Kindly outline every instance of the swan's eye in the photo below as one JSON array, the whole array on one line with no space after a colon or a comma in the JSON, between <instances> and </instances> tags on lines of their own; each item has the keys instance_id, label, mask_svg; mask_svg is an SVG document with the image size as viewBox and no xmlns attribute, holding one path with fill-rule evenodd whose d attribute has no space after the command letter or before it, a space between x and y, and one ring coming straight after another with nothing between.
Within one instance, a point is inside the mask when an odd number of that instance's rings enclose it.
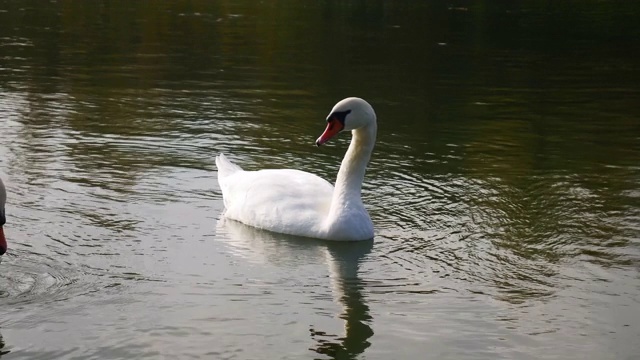
<instances>
[{"instance_id":1,"label":"swan's eye","mask_svg":"<svg viewBox=\"0 0 640 360\"><path fill-rule=\"evenodd\" d=\"M327 118L327 122L329 122L333 119L335 119L339 121L342 125L344 127L346 116L351 113L351 110L348 110L344 111L337 111L330 114Z\"/></svg>"}]
</instances>

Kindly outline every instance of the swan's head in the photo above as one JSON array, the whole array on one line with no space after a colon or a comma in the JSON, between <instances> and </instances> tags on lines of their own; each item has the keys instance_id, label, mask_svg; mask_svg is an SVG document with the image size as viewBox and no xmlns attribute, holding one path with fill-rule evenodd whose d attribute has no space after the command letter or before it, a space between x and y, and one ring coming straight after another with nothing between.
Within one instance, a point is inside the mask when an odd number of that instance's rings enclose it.
<instances>
[{"instance_id":1,"label":"swan's head","mask_svg":"<svg viewBox=\"0 0 640 360\"><path fill-rule=\"evenodd\" d=\"M342 100L335 105L327 117L327 126L324 132L316 141L316 145L319 146L325 143L335 135L344 130L350 131L356 129L375 125L376 119L375 113L371 105L363 99L355 97L350 97Z\"/></svg>"},{"instance_id":2,"label":"swan's head","mask_svg":"<svg viewBox=\"0 0 640 360\"><path fill-rule=\"evenodd\" d=\"M3 255L7 249L7 245L5 237L3 231L3 226L6 222L5 213L5 207L4 207L6 200L6 193L4 185L0 178L0 255Z\"/></svg>"}]
</instances>

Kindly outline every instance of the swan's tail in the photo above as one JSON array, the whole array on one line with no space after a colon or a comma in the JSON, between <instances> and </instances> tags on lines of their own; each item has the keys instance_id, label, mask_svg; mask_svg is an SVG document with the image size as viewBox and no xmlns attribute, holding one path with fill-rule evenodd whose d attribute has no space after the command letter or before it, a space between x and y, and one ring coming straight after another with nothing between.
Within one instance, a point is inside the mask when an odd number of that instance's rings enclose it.
<instances>
[{"instance_id":1,"label":"swan's tail","mask_svg":"<svg viewBox=\"0 0 640 360\"><path fill-rule=\"evenodd\" d=\"M225 157L223 153L219 153L221 154L216 157L216 164L218 171L218 178L223 178L232 174L239 171L242 171L242 168L234 164Z\"/></svg>"}]
</instances>

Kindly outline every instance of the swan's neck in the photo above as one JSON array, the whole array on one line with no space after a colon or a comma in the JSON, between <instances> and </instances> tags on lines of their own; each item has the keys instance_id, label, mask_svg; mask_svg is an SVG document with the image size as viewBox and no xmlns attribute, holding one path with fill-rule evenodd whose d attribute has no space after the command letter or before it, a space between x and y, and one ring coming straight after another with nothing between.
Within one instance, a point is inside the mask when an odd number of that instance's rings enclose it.
<instances>
[{"instance_id":1,"label":"swan's neck","mask_svg":"<svg viewBox=\"0 0 640 360\"><path fill-rule=\"evenodd\" d=\"M337 177L331 205L330 215L337 216L343 211L347 210L353 206L362 206L361 195L361 190L366 168L371 156L375 142L377 127L375 122L365 127L356 129L352 131L352 140L341 164Z\"/></svg>"}]
</instances>

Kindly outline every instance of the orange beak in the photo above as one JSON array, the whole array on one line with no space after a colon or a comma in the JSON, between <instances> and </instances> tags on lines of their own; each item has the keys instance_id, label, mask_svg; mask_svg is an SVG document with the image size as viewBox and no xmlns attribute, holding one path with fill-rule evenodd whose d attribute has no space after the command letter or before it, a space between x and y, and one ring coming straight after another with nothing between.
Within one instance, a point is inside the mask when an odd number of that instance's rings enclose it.
<instances>
[{"instance_id":1,"label":"orange beak","mask_svg":"<svg viewBox=\"0 0 640 360\"><path fill-rule=\"evenodd\" d=\"M5 238L2 226L0 226L0 255L2 255L6 252L7 248L7 245L6 238Z\"/></svg>"},{"instance_id":2,"label":"orange beak","mask_svg":"<svg viewBox=\"0 0 640 360\"><path fill-rule=\"evenodd\" d=\"M340 121L335 118L328 119L327 127L320 137L316 141L316 146L320 146L327 142L330 139L340 132L345 126Z\"/></svg>"}]
</instances>

